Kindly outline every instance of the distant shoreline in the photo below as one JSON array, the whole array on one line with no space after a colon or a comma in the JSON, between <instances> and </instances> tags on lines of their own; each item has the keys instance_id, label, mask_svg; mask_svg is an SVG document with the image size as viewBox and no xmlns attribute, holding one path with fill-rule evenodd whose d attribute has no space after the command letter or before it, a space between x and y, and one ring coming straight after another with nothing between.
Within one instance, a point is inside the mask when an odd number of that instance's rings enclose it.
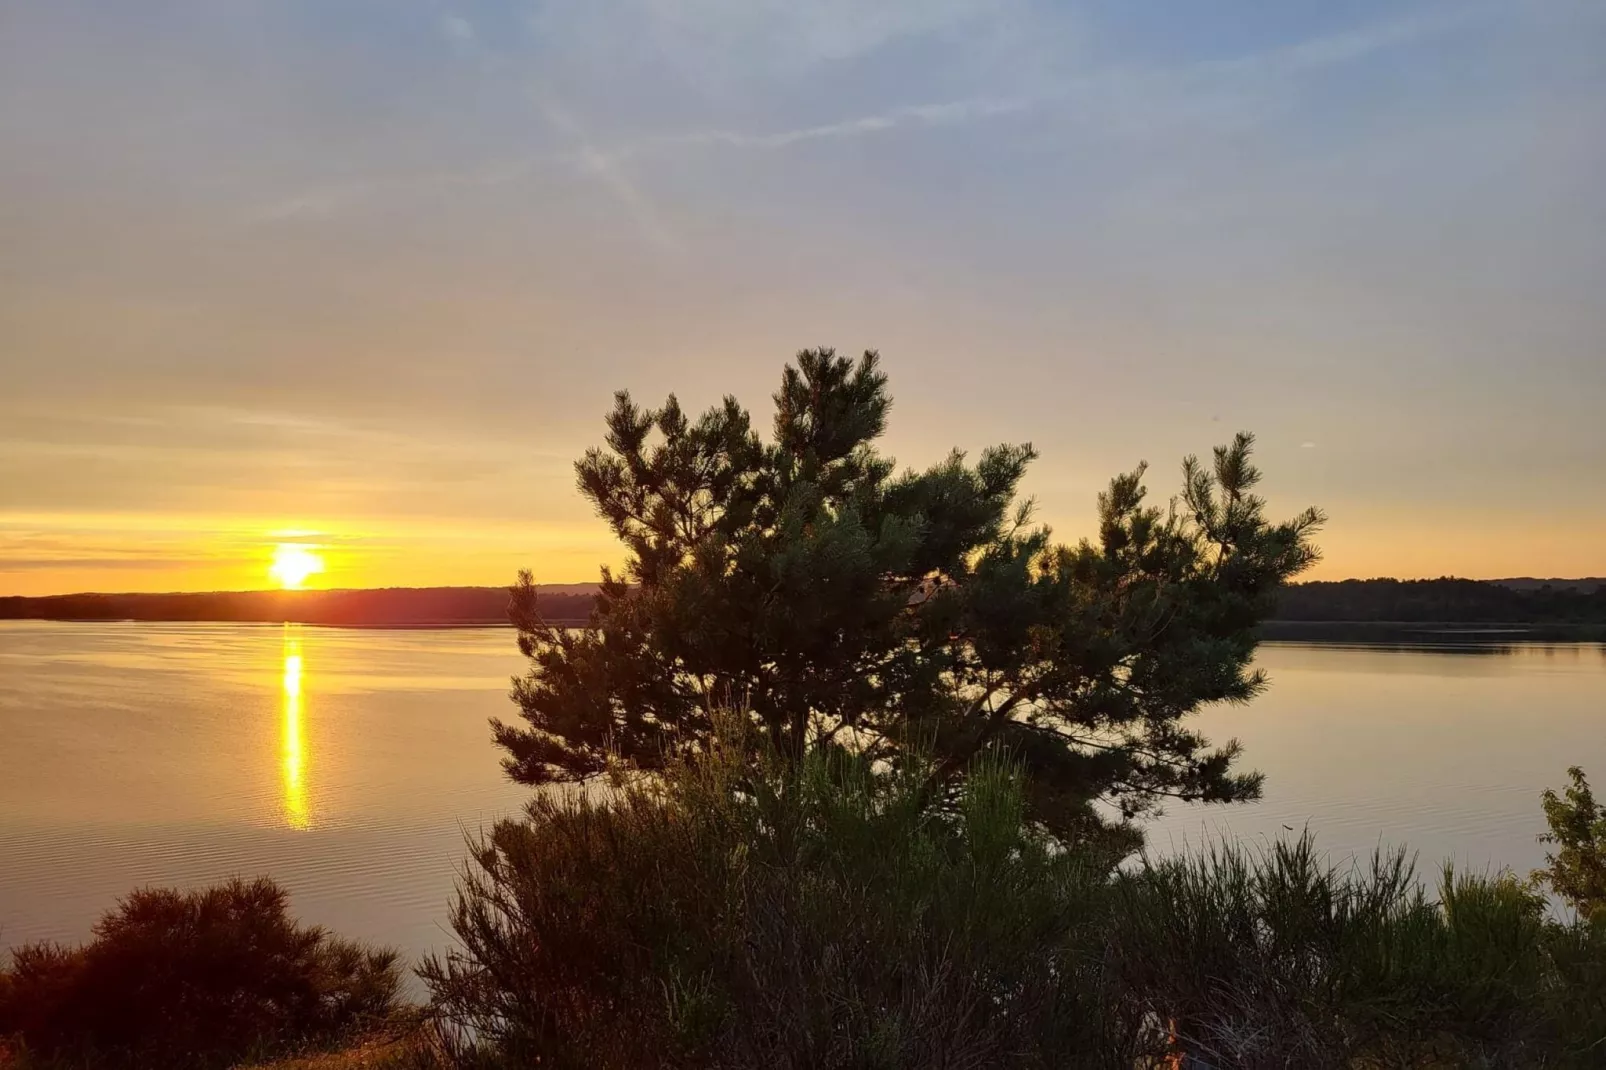
<instances>
[{"instance_id":1,"label":"distant shoreline","mask_svg":"<svg viewBox=\"0 0 1606 1070\"><path fill-rule=\"evenodd\" d=\"M1606 639L1606 579L1478 581L1453 579L1410 581L1378 579L1294 584L1282 591L1275 611L1260 629L1263 639L1444 638ZM511 592L501 586L147 594L143 593L0 597L0 620L261 623L376 629L508 627ZM589 584L538 585L536 605L550 623L581 627L589 620L597 586Z\"/></svg>"},{"instance_id":2,"label":"distant shoreline","mask_svg":"<svg viewBox=\"0 0 1606 1070\"><path fill-rule=\"evenodd\" d=\"M1258 628L1258 638L1265 642L1352 643L1369 645L1448 646L1489 645L1504 642L1539 643L1575 643L1606 642L1606 624L1557 622L1357 621L1312 621L1268 620Z\"/></svg>"},{"instance_id":3,"label":"distant shoreline","mask_svg":"<svg viewBox=\"0 0 1606 1070\"><path fill-rule=\"evenodd\" d=\"M1544 624L1518 623L1502 627L1446 622L1376 621L1272 621L1265 622L1258 630L1259 641L1271 643L1292 643L1430 646L1492 645L1503 641L1527 643L1606 643L1606 626L1585 624ZM505 630L513 626L508 620L463 620L350 623L286 620L218 620L145 618L0 616L0 623L8 621L61 624L225 624L276 627L289 623L308 628L360 631ZM548 624L569 628L585 628L590 622L584 618L548 618Z\"/></svg>"},{"instance_id":4,"label":"distant shoreline","mask_svg":"<svg viewBox=\"0 0 1606 1070\"><path fill-rule=\"evenodd\" d=\"M82 594L42 597L0 597L0 618L82 622L217 623L299 624L335 627L405 629L508 626L511 595L509 588L439 587L417 588L302 590L152 594ZM584 623L590 615L595 585L547 585L536 588L539 609L554 623Z\"/></svg>"}]
</instances>

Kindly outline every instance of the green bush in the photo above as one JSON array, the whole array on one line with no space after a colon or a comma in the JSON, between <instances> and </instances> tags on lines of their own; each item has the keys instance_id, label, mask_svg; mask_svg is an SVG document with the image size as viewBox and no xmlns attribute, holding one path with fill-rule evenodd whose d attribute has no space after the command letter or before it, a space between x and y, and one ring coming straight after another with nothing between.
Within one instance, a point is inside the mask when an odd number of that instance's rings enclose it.
<instances>
[{"instance_id":1,"label":"green bush","mask_svg":"<svg viewBox=\"0 0 1606 1070\"><path fill-rule=\"evenodd\" d=\"M1547 855L1548 866L1532 875L1537 884L1547 885L1584 918L1606 914L1606 805L1597 804L1583 770L1575 766L1568 769L1570 785L1560 797L1552 790L1545 790L1541 801L1550 831L1539 837L1540 841L1555 846L1558 850Z\"/></svg>"},{"instance_id":2,"label":"green bush","mask_svg":"<svg viewBox=\"0 0 1606 1070\"><path fill-rule=\"evenodd\" d=\"M1444 871L1436 902L1429 900L1403 853L1377 854L1367 868L1338 869L1322 861L1308 835L1255 852L1228 843L1196 856L1148 862L1117 880L1109 946L1116 990L1174 1028L1184 1049L1219 1067L1588 1066L1590 1047L1606 1036L1597 1007L1605 995L1606 945L1584 928L1545 920L1543 899L1509 874L1481 878Z\"/></svg>"},{"instance_id":3,"label":"green bush","mask_svg":"<svg viewBox=\"0 0 1606 1070\"><path fill-rule=\"evenodd\" d=\"M1531 886L1512 877L1444 873L1435 896L1422 887L1403 853L1378 854L1369 865L1338 869L1323 861L1309 835L1255 852L1228 843L1200 854L1113 868L1110 860L1060 848L1027 820L1020 770L993 752L979 759L956 799L928 799L923 764L881 768L841 749L823 749L798 766L743 763L738 746L718 737L711 751L673 766L663 778L616 782L598 794L538 797L523 820L501 822L477 848L451 920L463 948L424 967L451 1059L460 1067L569 1066L883 1067L1010 1066L1136 1067L1167 1054L1190 1054L1213 1068L1594 1067L1606 1060L1606 922L1559 924Z\"/></svg>"},{"instance_id":4,"label":"green bush","mask_svg":"<svg viewBox=\"0 0 1606 1070\"><path fill-rule=\"evenodd\" d=\"M395 1009L399 982L395 955L331 937L319 928L297 926L288 915L285 890L266 879L248 882L239 880L192 893L155 889L133 892L95 925L93 941L76 949L45 943L15 948L10 969L0 975L0 1037L8 1037L34 1060L45 1065L108 1067L220 1067L245 1057L335 1040Z\"/></svg>"},{"instance_id":5,"label":"green bush","mask_svg":"<svg viewBox=\"0 0 1606 1070\"><path fill-rule=\"evenodd\" d=\"M540 796L522 821L502 821L478 847L451 921L464 949L422 968L462 1066L683 1066L860 1067L1134 1065L1145 1030L1103 1001L1094 935L1106 872L1055 849L1025 821L1019 771L991 757L978 762L952 811L925 805L925 768L886 772L841 749L819 749L798 766L766 763L753 773L736 748L718 744L712 754L676 766L663 781L616 784L602 798Z\"/></svg>"}]
</instances>

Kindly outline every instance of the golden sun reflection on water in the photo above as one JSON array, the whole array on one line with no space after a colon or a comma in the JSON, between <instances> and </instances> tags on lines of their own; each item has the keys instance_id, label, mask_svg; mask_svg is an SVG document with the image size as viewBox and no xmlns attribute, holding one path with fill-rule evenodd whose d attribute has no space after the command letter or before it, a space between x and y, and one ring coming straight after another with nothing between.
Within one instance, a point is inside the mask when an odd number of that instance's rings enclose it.
<instances>
[{"instance_id":1,"label":"golden sun reflection on water","mask_svg":"<svg viewBox=\"0 0 1606 1070\"><path fill-rule=\"evenodd\" d=\"M311 826L305 782L307 758L303 721L304 716L302 675L303 661L299 626L287 624L284 631L282 685L283 689L282 746L283 812L285 824L294 829L305 829Z\"/></svg>"}]
</instances>

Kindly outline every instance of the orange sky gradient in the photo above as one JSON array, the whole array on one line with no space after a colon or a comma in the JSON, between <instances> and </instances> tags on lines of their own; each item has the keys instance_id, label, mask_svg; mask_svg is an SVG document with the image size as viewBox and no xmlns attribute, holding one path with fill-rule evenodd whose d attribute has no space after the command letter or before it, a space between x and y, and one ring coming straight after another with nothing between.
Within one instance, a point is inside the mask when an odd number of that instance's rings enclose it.
<instances>
[{"instance_id":1,"label":"orange sky gradient","mask_svg":"<svg viewBox=\"0 0 1606 1070\"><path fill-rule=\"evenodd\" d=\"M618 568L623 556L600 521L553 529L483 526L471 531L430 525L276 524L221 518L55 517L16 518L0 530L10 546L26 545L36 563L26 570L0 569L0 594L41 595L89 591L146 592L253 590L279 586L271 574L276 548L285 541L304 544L322 559L324 570L305 579L306 589L511 584L519 568L530 567L540 583L594 582L602 563ZM1393 526L1394 537L1380 543L1340 515L1319 539L1326 557L1305 579L1335 579L1386 576L1425 578L1452 575L1476 578L1598 576L1605 573L1597 540L1558 523L1555 538L1536 537L1523 517L1504 527L1485 527L1446 546L1440 528L1401 517ZM1053 525L1061 537L1077 537L1091 526L1085 522ZM1383 525L1387 518L1366 518Z\"/></svg>"},{"instance_id":2,"label":"orange sky gradient","mask_svg":"<svg viewBox=\"0 0 1606 1070\"><path fill-rule=\"evenodd\" d=\"M528 566L539 582L589 582L621 552L574 487L573 461L601 440L614 389L699 412L733 393L765 429L782 364L801 348L878 349L895 399L884 451L910 467L1025 440L1041 453L1024 484L1061 540L1093 532L1095 499L1110 477L1147 458L1154 500L1176 492L1180 459L1252 430L1274 516L1317 505L1331 516L1316 577L1606 576L1606 5L1568 0L1172 5L981 0L822 2L175 0L157 5L88 0L0 7L0 594L264 589L275 546L286 538L317 545L326 565L308 587L502 585Z\"/></svg>"}]
</instances>

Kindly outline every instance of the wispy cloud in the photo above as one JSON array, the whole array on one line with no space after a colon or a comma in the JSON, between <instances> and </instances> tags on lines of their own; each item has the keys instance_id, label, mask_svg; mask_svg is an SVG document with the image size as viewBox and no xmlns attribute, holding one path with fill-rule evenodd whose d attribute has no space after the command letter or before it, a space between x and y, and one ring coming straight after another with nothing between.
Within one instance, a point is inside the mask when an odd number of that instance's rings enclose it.
<instances>
[{"instance_id":1,"label":"wispy cloud","mask_svg":"<svg viewBox=\"0 0 1606 1070\"><path fill-rule=\"evenodd\" d=\"M408 174L402 173L332 182L260 204L246 213L247 223L259 224L322 219L371 202L377 198L459 188L480 189L502 186L527 178L543 160L535 155L523 155L504 160L460 169Z\"/></svg>"},{"instance_id":2,"label":"wispy cloud","mask_svg":"<svg viewBox=\"0 0 1606 1070\"><path fill-rule=\"evenodd\" d=\"M618 159L598 148L577 118L558 103L549 93L537 90L531 92L533 103L550 124L575 143L574 154L581 164L628 212L648 239L659 248L668 251L678 251L681 244L662 222L653 205L626 173Z\"/></svg>"},{"instance_id":3,"label":"wispy cloud","mask_svg":"<svg viewBox=\"0 0 1606 1070\"><path fill-rule=\"evenodd\" d=\"M866 137L902 129L954 127L1050 107L1068 109L1080 120L1123 132L1149 128L1169 115L1173 121L1242 124L1259 120L1286 90L1288 80L1327 68L1360 61L1385 50L1402 47L1496 13L1488 3L1468 3L1224 60L1214 60L1178 67L1109 67L1044 86L1031 93L987 95L896 107L818 124L773 130L696 129L653 136L630 143L576 156L583 164L594 165L598 154L612 164L675 148L726 147L745 149L781 149L809 142Z\"/></svg>"},{"instance_id":4,"label":"wispy cloud","mask_svg":"<svg viewBox=\"0 0 1606 1070\"><path fill-rule=\"evenodd\" d=\"M27 558L8 556L0 563L0 573L71 569L118 570L128 569L139 570L168 569L179 563L194 559L192 555L173 554L164 559L130 556L108 557L61 557ZM226 559L212 563L234 563Z\"/></svg>"},{"instance_id":5,"label":"wispy cloud","mask_svg":"<svg viewBox=\"0 0 1606 1070\"><path fill-rule=\"evenodd\" d=\"M810 126L770 131L748 132L725 129L693 130L650 138L634 144L610 150L603 155L616 162L657 150L678 147L721 146L767 149L783 148L805 142L868 136L900 128L952 126L1026 111L1037 102L1032 97L981 97L938 103L898 107L879 112Z\"/></svg>"},{"instance_id":6,"label":"wispy cloud","mask_svg":"<svg viewBox=\"0 0 1606 1070\"><path fill-rule=\"evenodd\" d=\"M1028 92L998 91L924 103L893 106L805 125L750 129L729 126L689 127L616 142L581 120L546 83L526 92L538 115L560 136L560 144L511 161L426 174L389 174L331 182L262 205L251 216L253 223L324 218L387 196L404 196L442 188L499 186L525 178L541 163L560 162L576 167L616 202L653 247L674 252L683 248L641 175L648 157L684 150L715 149L774 151L834 141L869 138L902 130L945 130L1033 113L1119 138L1156 139L1191 130L1208 134L1252 129L1288 112L1298 98L1300 80L1497 17L1502 8L1485 0L1467 0L1230 58L1175 65L1093 65L1072 76L1034 84ZM725 16L737 19L743 35L758 35L760 26L792 27L812 42L806 50L815 62L839 53L857 55L904 35L943 31L977 17L976 6L964 0L922 13L905 4L883 17L867 18L838 5L803 18L766 3L734 13L724 0L701 0L684 8L645 0L650 23L679 29L657 43L680 49L704 47ZM439 17L442 36L486 60L486 77L501 69L490 60L493 47L466 18L448 11ZM554 30L597 15L572 11L562 19L531 24Z\"/></svg>"},{"instance_id":7,"label":"wispy cloud","mask_svg":"<svg viewBox=\"0 0 1606 1070\"><path fill-rule=\"evenodd\" d=\"M249 222L268 223L328 216L348 206L363 201L381 187L380 183L367 180L354 180L302 191L261 205L249 213Z\"/></svg>"},{"instance_id":8,"label":"wispy cloud","mask_svg":"<svg viewBox=\"0 0 1606 1070\"><path fill-rule=\"evenodd\" d=\"M1419 13L1376 22L1347 31L1325 35L1232 60L1202 65L1201 69L1225 72L1256 70L1289 74L1331 67L1363 59L1377 53L1411 44L1498 14L1501 6L1481 0L1465 0L1452 5L1439 6Z\"/></svg>"},{"instance_id":9,"label":"wispy cloud","mask_svg":"<svg viewBox=\"0 0 1606 1070\"><path fill-rule=\"evenodd\" d=\"M1313 37L1225 59L1212 59L1174 66L1122 66L1099 71L1061 86L1054 94L1083 124L1120 135L1150 136L1193 128L1214 132L1253 128L1295 107L1302 81L1326 71L1358 63L1390 50L1409 47L1499 14L1499 6L1478 0L1440 6L1413 15L1376 21L1353 29Z\"/></svg>"},{"instance_id":10,"label":"wispy cloud","mask_svg":"<svg viewBox=\"0 0 1606 1070\"><path fill-rule=\"evenodd\" d=\"M545 94L533 93L532 98L543 117L572 143L559 156L594 176L611 196L621 203L653 243L670 251L681 247L680 240L665 226L655 205L623 168L631 160L678 148L723 147L746 149L780 149L808 142L869 136L901 128L932 128L954 126L1027 111L1042 101L1040 97L984 97L899 107L876 113L798 128L748 132L730 129L698 129L667 133L609 148L598 145L571 113ZM301 191L258 206L249 213L250 222L269 223L328 217L381 196L453 187L495 187L527 178L543 158L526 156L464 170L343 181Z\"/></svg>"},{"instance_id":11,"label":"wispy cloud","mask_svg":"<svg viewBox=\"0 0 1606 1070\"><path fill-rule=\"evenodd\" d=\"M953 37L999 17L1017 4L995 0L732 0L626 0L605 4L590 0L551 0L534 6L528 21L535 37L589 47L636 49L642 45L686 79L710 89L727 88L753 80L783 79L805 75L821 65L857 60L896 42L924 38Z\"/></svg>"},{"instance_id":12,"label":"wispy cloud","mask_svg":"<svg viewBox=\"0 0 1606 1070\"><path fill-rule=\"evenodd\" d=\"M455 13L444 13L439 20L440 33L450 42L461 45L473 43L477 37L474 25L467 19Z\"/></svg>"}]
</instances>

